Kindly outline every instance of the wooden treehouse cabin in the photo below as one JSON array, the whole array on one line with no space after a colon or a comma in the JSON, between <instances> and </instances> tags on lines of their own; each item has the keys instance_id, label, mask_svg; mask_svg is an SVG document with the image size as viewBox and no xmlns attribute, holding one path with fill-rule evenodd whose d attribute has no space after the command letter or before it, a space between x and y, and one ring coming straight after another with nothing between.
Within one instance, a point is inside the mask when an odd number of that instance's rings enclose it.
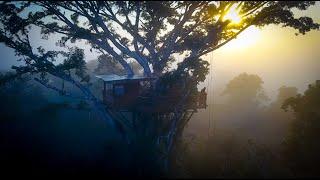
<instances>
[{"instance_id":1,"label":"wooden treehouse cabin","mask_svg":"<svg viewBox=\"0 0 320 180\"><path fill-rule=\"evenodd\" d=\"M98 75L97 78L103 81L103 86L102 95L104 104L110 109L118 111L126 111L131 112L135 111L142 112L149 112L153 113L164 112L173 112L177 104L181 99L184 94L179 87L170 87L168 92L164 95L154 93L155 89L154 84L154 80L157 79L153 77L141 76L137 75L131 76L105 75ZM206 108L206 94L205 94L199 92L194 95L189 96L184 106L184 110L194 110Z\"/></svg>"}]
</instances>

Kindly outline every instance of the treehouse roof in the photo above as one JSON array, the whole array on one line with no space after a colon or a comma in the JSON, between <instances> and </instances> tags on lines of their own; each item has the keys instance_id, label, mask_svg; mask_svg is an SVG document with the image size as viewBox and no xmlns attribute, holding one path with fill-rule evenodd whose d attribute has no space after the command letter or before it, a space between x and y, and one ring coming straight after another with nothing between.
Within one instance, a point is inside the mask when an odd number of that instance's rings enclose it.
<instances>
[{"instance_id":1,"label":"treehouse roof","mask_svg":"<svg viewBox=\"0 0 320 180\"><path fill-rule=\"evenodd\" d=\"M149 80L154 79L156 78L142 75L137 75L129 76L125 75L121 76L113 74L111 75L97 75L96 77L99 79L103 80L103 81L108 83L119 82L124 82L141 81L145 81Z\"/></svg>"}]
</instances>

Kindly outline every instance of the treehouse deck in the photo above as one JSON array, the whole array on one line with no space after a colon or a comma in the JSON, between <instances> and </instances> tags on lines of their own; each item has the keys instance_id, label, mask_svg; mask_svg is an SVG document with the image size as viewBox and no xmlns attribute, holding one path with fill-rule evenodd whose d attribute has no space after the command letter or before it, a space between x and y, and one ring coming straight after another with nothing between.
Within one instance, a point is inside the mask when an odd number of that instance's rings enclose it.
<instances>
[{"instance_id":1,"label":"treehouse deck","mask_svg":"<svg viewBox=\"0 0 320 180\"><path fill-rule=\"evenodd\" d=\"M102 94L104 104L109 108L122 111L128 111L151 112L173 112L175 107L181 99L184 94L176 88L171 89L170 93L163 95L154 95L147 92L154 89L152 81L156 79L152 77L140 76L135 75L130 77L126 76L108 75L95 76L100 79L104 82ZM199 109L206 108L207 104L199 101L200 92L195 95L190 95L186 101L183 106L184 110L188 110L192 109L194 110Z\"/></svg>"},{"instance_id":2,"label":"treehouse deck","mask_svg":"<svg viewBox=\"0 0 320 180\"><path fill-rule=\"evenodd\" d=\"M175 96L171 96L173 95L169 96L165 96L145 97L139 96L136 101L136 107L138 111L147 112L171 112L175 111L175 108L181 99L183 95ZM189 98L185 104L184 105L183 109L185 110L206 108L205 106L199 106L197 99L197 96L189 96Z\"/></svg>"}]
</instances>

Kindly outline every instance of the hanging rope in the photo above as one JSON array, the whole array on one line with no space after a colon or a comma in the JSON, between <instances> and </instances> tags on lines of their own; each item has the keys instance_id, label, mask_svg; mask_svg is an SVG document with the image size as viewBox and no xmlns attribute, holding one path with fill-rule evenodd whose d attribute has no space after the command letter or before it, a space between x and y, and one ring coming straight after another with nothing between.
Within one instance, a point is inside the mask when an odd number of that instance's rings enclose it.
<instances>
[{"instance_id":1,"label":"hanging rope","mask_svg":"<svg viewBox=\"0 0 320 180\"><path fill-rule=\"evenodd\" d=\"M210 90L210 84L211 68L211 55L210 53L209 64L210 62L209 68L209 72L207 80L207 91L208 99L207 97L208 103L207 102L208 106L208 114L209 112L208 117L208 131L207 133L208 139L209 141L210 131L210 117L211 119L210 114L210 100L209 96L210 98L210 92L209 94Z\"/></svg>"},{"instance_id":2,"label":"hanging rope","mask_svg":"<svg viewBox=\"0 0 320 180\"><path fill-rule=\"evenodd\" d=\"M208 81L207 85L208 99L208 111L209 115L208 122L208 141L210 137L211 120L212 118L212 112L213 108L211 104L212 102L213 104L213 87L211 91L211 86L210 82L213 80L212 69L213 59L213 55L214 54L210 53L210 57L209 62L210 63L209 68L209 76L207 81ZM211 92L212 90L212 94Z\"/></svg>"},{"instance_id":3,"label":"hanging rope","mask_svg":"<svg viewBox=\"0 0 320 180\"><path fill-rule=\"evenodd\" d=\"M212 121L213 130L212 132L216 131L215 130L215 123L213 115L214 98L214 88L213 84L212 84L211 86L212 88L211 92L212 90L210 102L212 103L211 108L210 106L211 112L210 110L211 116L210 121ZM211 80L209 80L213 83L213 58L213 53L211 53L211 61L212 61L210 70L211 74L210 77L211 75Z\"/></svg>"}]
</instances>

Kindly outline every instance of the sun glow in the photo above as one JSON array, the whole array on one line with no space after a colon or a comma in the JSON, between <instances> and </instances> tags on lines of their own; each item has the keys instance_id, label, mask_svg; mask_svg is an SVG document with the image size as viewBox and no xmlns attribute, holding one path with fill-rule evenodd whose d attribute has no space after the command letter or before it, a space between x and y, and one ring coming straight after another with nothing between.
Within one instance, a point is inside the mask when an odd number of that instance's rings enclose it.
<instances>
[{"instance_id":1,"label":"sun glow","mask_svg":"<svg viewBox=\"0 0 320 180\"><path fill-rule=\"evenodd\" d=\"M238 49L244 49L252 46L257 43L257 42L260 37L260 31L258 28L251 26L238 35L237 37L228 43L224 46L227 49L233 49L231 50ZM240 14L241 6L241 4L234 4L228 11L224 17L223 16L223 21L230 20L230 21L229 25L233 26L237 26L240 25L241 27L242 20L243 20Z\"/></svg>"},{"instance_id":2,"label":"sun glow","mask_svg":"<svg viewBox=\"0 0 320 180\"><path fill-rule=\"evenodd\" d=\"M231 23L235 24L239 24L241 21L242 20L239 14L240 8L236 9L237 6L232 6L226 15L225 15L223 20L225 21L226 20L231 20Z\"/></svg>"},{"instance_id":3,"label":"sun glow","mask_svg":"<svg viewBox=\"0 0 320 180\"><path fill-rule=\"evenodd\" d=\"M261 33L259 28L255 27L252 26L250 27L239 34L239 36L228 43L224 46L225 48L230 50L230 49L234 50L235 49L243 49L251 47L256 44L258 40L259 40L261 36L260 35Z\"/></svg>"}]
</instances>

